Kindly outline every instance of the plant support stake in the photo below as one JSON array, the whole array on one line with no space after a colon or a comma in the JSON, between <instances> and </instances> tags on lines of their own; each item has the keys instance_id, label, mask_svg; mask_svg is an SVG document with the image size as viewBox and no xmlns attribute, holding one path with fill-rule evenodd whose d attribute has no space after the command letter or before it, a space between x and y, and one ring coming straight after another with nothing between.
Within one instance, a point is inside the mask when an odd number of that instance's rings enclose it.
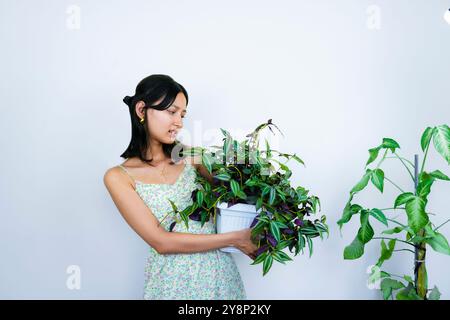
<instances>
[{"instance_id":1,"label":"plant support stake","mask_svg":"<svg viewBox=\"0 0 450 320\"><path fill-rule=\"evenodd\" d=\"M423 240L415 246L415 264L414 268L415 278L416 292L421 298L426 299L427 295L427 275L425 263L426 248L426 244ZM414 154L414 186L415 194L417 197L418 182L419 176L419 159L417 154ZM419 236L422 237L424 236L424 229L419 230Z\"/></svg>"}]
</instances>

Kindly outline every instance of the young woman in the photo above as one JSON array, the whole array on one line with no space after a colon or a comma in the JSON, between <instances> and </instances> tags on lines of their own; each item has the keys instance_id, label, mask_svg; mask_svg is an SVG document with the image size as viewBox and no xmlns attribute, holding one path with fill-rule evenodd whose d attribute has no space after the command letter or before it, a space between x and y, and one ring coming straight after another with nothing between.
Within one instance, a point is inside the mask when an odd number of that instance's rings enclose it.
<instances>
[{"instance_id":1,"label":"young woman","mask_svg":"<svg viewBox=\"0 0 450 320\"><path fill-rule=\"evenodd\" d=\"M144 299L221 299L225 300L238 299L247 299L242 280L232 255L218 250L223 247L234 246L254 260L257 248L251 239L251 228L217 235L212 219L202 226L200 221L189 220L189 229L182 223L177 223L172 231L169 226L176 220L174 216L169 214L172 210L169 199L181 210L192 204L191 194L197 187L195 180L197 172L212 182L212 177L197 157L186 157L174 160L175 147L181 145L176 139L177 132L183 127L183 119L187 113L188 95L184 87L166 75L150 75L138 83L134 97L125 96L124 101L128 106L131 118L132 135L130 144L121 157L127 159L121 165L108 169L104 176L104 183L120 213L133 230L150 246L145 272Z\"/></svg>"}]
</instances>

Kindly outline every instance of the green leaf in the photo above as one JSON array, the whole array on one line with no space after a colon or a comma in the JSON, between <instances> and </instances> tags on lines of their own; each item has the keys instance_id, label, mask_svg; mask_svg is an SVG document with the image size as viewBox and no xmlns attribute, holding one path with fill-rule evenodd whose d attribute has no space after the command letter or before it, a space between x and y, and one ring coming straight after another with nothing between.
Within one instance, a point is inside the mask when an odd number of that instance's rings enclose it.
<instances>
[{"instance_id":1,"label":"green leaf","mask_svg":"<svg viewBox=\"0 0 450 320\"><path fill-rule=\"evenodd\" d=\"M450 255L450 248L446 238L441 233L435 232L432 238L430 239L425 240L425 242L429 244L435 251L445 254Z\"/></svg>"},{"instance_id":2,"label":"green leaf","mask_svg":"<svg viewBox=\"0 0 450 320\"><path fill-rule=\"evenodd\" d=\"M403 278L410 283L413 283L414 285L414 282L410 276L406 275L403 277Z\"/></svg>"},{"instance_id":3,"label":"green leaf","mask_svg":"<svg viewBox=\"0 0 450 320\"><path fill-rule=\"evenodd\" d=\"M341 219L336 222L339 226L341 230L343 225L344 224L348 222L349 222L354 213L351 209L351 204L352 203L348 202L345 207L342 215Z\"/></svg>"},{"instance_id":4,"label":"green leaf","mask_svg":"<svg viewBox=\"0 0 450 320\"><path fill-rule=\"evenodd\" d=\"M252 228L252 232L251 232L254 237L263 232L265 228L266 224L266 222L262 221L258 221L258 223Z\"/></svg>"},{"instance_id":5,"label":"green leaf","mask_svg":"<svg viewBox=\"0 0 450 320\"><path fill-rule=\"evenodd\" d=\"M320 212L321 210L321 206L320 199L318 197L314 196L312 196L310 200L311 200L312 204L312 208L314 213L318 212L317 211L317 206L319 209Z\"/></svg>"},{"instance_id":6,"label":"green leaf","mask_svg":"<svg viewBox=\"0 0 450 320\"><path fill-rule=\"evenodd\" d=\"M274 222L276 221L271 221L270 224L270 230L272 234L278 243L280 240L280 233L279 226Z\"/></svg>"},{"instance_id":7,"label":"green leaf","mask_svg":"<svg viewBox=\"0 0 450 320\"><path fill-rule=\"evenodd\" d=\"M271 254L268 254L264 260L263 265L263 276L265 276L267 274L271 267L273 263L273 258Z\"/></svg>"},{"instance_id":8,"label":"green leaf","mask_svg":"<svg viewBox=\"0 0 450 320\"><path fill-rule=\"evenodd\" d=\"M408 283L408 286L405 288L401 290L399 290L396 296L396 299L399 300L423 300L417 294L414 287L413 283Z\"/></svg>"},{"instance_id":9,"label":"green leaf","mask_svg":"<svg viewBox=\"0 0 450 320\"><path fill-rule=\"evenodd\" d=\"M206 167L209 173L212 173L212 163L213 161L211 155L207 153L202 153L202 162L205 167Z\"/></svg>"},{"instance_id":10,"label":"green leaf","mask_svg":"<svg viewBox=\"0 0 450 320\"><path fill-rule=\"evenodd\" d=\"M360 205L356 204L352 204L350 208L351 211L355 213L356 213L360 212L363 208Z\"/></svg>"},{"instance_id":11,"label":"green leaf","mask_svg":"<svg viewBox=\"0 0 450 320\"><path fill-rule=\"evenodd\" d=\"M434 286L434 287L430 293L428 299L429 300L439 300L441 296L441 294L436 286Z\"/></svg>"},{"instance_id":12,"label":"green leaf","mask_svg":"<svg viewBox=\"0 0 450 320\"><path fill-rule=\"evenodd\" d=\"M203 227L206 221L208 214L207 212L203 210L201 213L201 227Z\"/></svg>"},{"instance_id":13,"label":"green leaf","mask_svg":"<svg viewBox=\"0 0 450 320\"><path fill-rule=\"evenodd\" d=\"M276 195L276 189L274 187L270 187L269 203L269 205L272 205L274 203Z\"/></svg>"},{"instance_id":14,"label":"green leaf","mask_svg":"<svg viewBox=\"0 0 450 320\"><path fill-rule=\"evenodd\" d=\"M310 259L313 253L313 243L311 238L310 237L306 237L308 245L309 253L309 255Z\"/></svg>"},{"instance_id":15,"label":"green leaf","mask_svg":"<svg viewBox=\"0 0 450 320\"><path fill-rule=\"evenodd\" d=\"M358 232L358 237L360 241L364 244L368 242L372 239L374 235L374 231L369 222L369 212L366 210L362 210L360 216L361 226Z\"/></svg>"},{"instance_id":16,"label":"green leaf","mask_svg":"<svg viewBox=\"0 0 450 320\"><path fill-rule=\"evenodd\" d=\"M429 144L433 135L433 128L429 127L423 132L421 139L421 147L423 151L425 151Z\"/></svg>"},{"instance_id":17,"label":"green leaf","mask_svg":"<svg viewBox=\"0 0 450 320\"><path fill-rule=\"evenodd\" d=\"M425 202L421 197L415 196L407 202L405 207L408 218L408 224L415 233L418 233L420 229L427 225L429 218L425 211Z\"/></svg>"},{"instance_id":18,"label":"green leaf","mask_svg":"<svg viewBox=\"0 0 450 320\"><path fill-rule=\"evenodd\" d=\"M257 257L251 264L252 265L256 265L263 262L265 259L268 253L267 251L265 252L264 252Z\"/></svg>"},{"instance_id":19,"label":"green leaf","mask_svg":"<svg viewBox=\"0 0 450 320\"><path fill-rule=\"evenodd\" d=\"M290 171L288 166L287 166L279 161L275 159L271 159L271 161L273 161L279 164L280 168L285 171L285 172Z\"/></svg>"},{"instance_id":20,"label":"green leaf","mask_svg":"<svg viewBox=\"0 0 450 320\"><path fill-rule=\"evenodd\" d=\"M358 238L358 236L356 236L352 243L345 248L344 251L344 259L348 260L352 260L360 258L364 253L364 245Z\"/></svg>"},{"instance_id":21,"label":"green leaf","mask_svg":"<svg viewBox=\"0 0 450 320\"><path fill-rule=\"evenodd\" d=\"M450 128L446 125L436 126L435 128L433 136L433 140L434 146L436 150L447 162L450 166Z\"/></svg>"},{"instance_id":22,"label":"green leaf","mask_svg":"<svg viewBox=\"0 0 450 320\"><path fill-rule=\"evenodd\" d=\"M247 195L241 190L239 190L236 195L238 195L236 196L244 200L247 199Z\"/></svg>"},{"instance_id":23,"label":"green leaf","mask_svg":"<svg viewBox=\"0 0 450 320\"><path fill-rule=\"evenodd\" d=\"M255 207L256 211L257 211L262 208L263 200L261 197L257 199Z\"/></svg>"},{"instance_id":24,"label":"green leaf","mask_svg":"<svg viewBox=\"0 0 450 320\"><path fill-rule=\"evenodd\" d=\"M169 199L166 199L170 202L173 212L178 212L178 209L174 202Z\"/></svg>"},{"instance_id":25,"label":"green leaf","mask_svg":"<svg viewBox=\"0 0 450 320\"><path fill-rule=\"evenodd\" d=\"M270 221L268 217L269 216L264 215L263 216L259 216L257 219L260 221L263 221L267 223L270 223Z\"/></svg>"},{"instance_id":26,"label":"green leaf","mask_svg":"<svg viewBox=\"0 0 450 320\"><path fill-rule=\"evenodd\" d=\"M231 137L231 135L228 131L221 128L220 129L221 131L225 137Z\"/></svg>"},{"instance_id":27,"label":"green leaf","mask_svg":"<svg viewBox=\"0 0 450 320\"><path fill-rule=\"evenodd\" d=\"M281 252L280 250L282 250L293 243L292 242L291 240L283 240L279 242L275 248Z\"/></svg>"},{"instance_id":28,"label":"green leaf","mask_svg":"<svg viewBox=\"0 0 450 320\"><path fill-rule=\"evenodd\" d=\"M372 209L371 209L369 213L370 213L371 217L372 216L386 226L388 226L387 218L386 217L383 212L379 209L375 208Z\"/></svg>"},{"instance_id":29,"label":"green leaf","mask_svg":"<svg viewBox=\"0 0 450 320\"><path fill-rule=\"evenodd\" d=\"M228 159L228 157L231 151L231 139L232 138L228 137L224 139L224 144L222 149L223 151L223 156L225 156L225 159Z\"/></svg>"},{"instance_id":30,"label":"green leaf","mask_svg":"<svg viewBox=\"0 0 450 320\"><path fill-rule=\"evenodd\" d=\"M389 148L393 153L395 150L395 148L400 148L400 145L394 140L390 138L385 138L383 139L382 148Z\"/></svg>"},{"instance_id":31,"label":"green leaf","mask_svg":"<svg viewBox=\"0 0 450 320\"><path fill-rule=\"evenodd\" d=\"M271 151L269 143L267 139L265 139L266 149L266 154L269 159L271 156Z\"/></svg>"},{"instance_id":32,"label":"green leaf","mask_svg":"<svg viewBox=\"0 0 450 320\"><path fill-rule=\"evenodd\" d=\"M413 193L409 192L405 192L407 193L403 193L398 196L395 201L394 208L398 208L397 207L406 203L415 197Z\"/></svg>"},{"instance_id":33,"label":"green leaf","mask_svg":"<svg viewBox=\"0 0 450 320\"><path fill-rule=\"evenodd\" d=\"M446 175L440 171L438 170L436 170L432 172L431 171L430 176L432 176L434 178L442 180L450 181L450 178Z\"/></svg>"},{"instance_id":34,"label":"green leaf","mask_svg":"<svg viewBox=\"0 0 450 320\"><path fill-rule=\"evenodd\" d=\"M206 193L210 193L211 191L211 185L209 183L205 183L207 184L204 184L204 186Z\"/></svg>"},{"instance_id":35,"label":"green leaf","mask_svg":"<svg viewBox=\"0 0 450 320\"><path fill-rule=\"evenodd\" d=\"M218 174L214 176L216 178L223 181L229 181L231 178L229 174L227 173L220 173L222 174Z\"/></svg>"},{"instance_id":36,"label":"green leaf","mask_svg":"<svg viewBox=\"0 0 450 320\"><path fill-rule=\"evenodd\" d=\"M350 192L351 193L356 193L363 190L367 185L371 176L371 173L372 171L368 169L360 181L354 186Z\"/></svg>"},{"instance_id":37,"label":"green leaf","mask_svg":"<svg viewBox=\"0 0 450 320\"><path fill-rule=\"evenodd\" d=\"M381 193L383 193L384 181L384 172L380 169L376 169L372 171L371 180L374 185L379 189Z\"/></svg>"},{"instance_id":38,"label":"green leaf","mask_svg":"<svg viewBox=\"0 0 450 320\"><path fill-rule=\"evenodd\" d=\"M351 219L352 215L356 214L362 210L362 208L361 206L357 204L352 204L351 206L351 198L344 209L343 215L342 217L337 223L340 227L341 229L343 224L348 222Z\"/></svg>"},{"instance_id":39,"label":"green leaf","mask_svg":"<svg viewBox=\"0 0 450 320\"><path fill-rule=\"evenodd\" d=\"M279 250L278 252L276 251L274 251L272 255L274 259L275 260L283 264L286 264L284 260L283 260L279 254Z\"/></svg>"},{"instance_id":40,"label":"green leaf","mask_svg":"<svg viewBox=\"0 0 450 320\"><path fill-rule=\"evenodd\" d=\"M305 248L306 243L303 235L302 235L300 231L298 233L298 239L297 244L298 250L303 250L304 246ZM298 253L297 251L296 255Z\"/></svg>"},{"instance_id":41,"label":"green leaf","mask_svg":"<svg viewBox=\"0 0 450 320\"><path fill-rule=\"evenodd\" d=\"M380 148L381 147L376 147L378 148L373 148L368 150L369 152L369 158L366 164L366 166L375 161L378 156Z\"/></svg>"},{"instance_id":42,"label":"green leaf","mask_svg":"<svg viewBox=\"0 0 450 320\"><path fill-rule=\"evenodd\" d=\"M384 262L385 261L390 259L394 250L396 242L396 240L395 239L391 239L388 243L388 246L386 246L386 244L384 240L381 241L381 252L380 257L376 265L379 267L381 267Z\"/></svg>"},{"instance_id":43,"label":"green leaf","mask_svg":"<svg viewBox=\"0 0 450 320\"><path fill-rule=\"evenodd\" d=\"M425 199L428 196L431 191L431 186L433 185L434 181L434 177L433 177L429 174L425 172L422 172L419 176L419 182L417 188L417 194L421 197Z\"/></svg>"},{"instance_id":44,"label":"green leaf","mask_svg":"<svg viewBox=\"0 0 450 320\"><path fill-rule=\"evenodd\" d=\"M261 196L264 197L266 194L270 192L271 188L271 187L267 185L268 186L266 186L263 188Z\"/></svg>"},{"instance_id":45,"label":"green leaf","mask_svg":"<svg viewBox=\"0 0 450 320\"><path fill-rule=\"evenodd\" d=\"M293 157L292 158L298 162L303 165L305 165L304 161L301 159L295 154L291 156Z\"/></svg>"},{"instance_id":46,"label":"green leaf","mask_svg":"<svg viewBox=\"0 0 450 320\"><path fill-rule=\"evenodd\" d=\"M292 257L291 259L287 254L282 251L278 251L279 256L280 256L283 261L292 261Z\"/></svg>"},{"instance_id":47,"label":"green leaf","mask_svg":"<svg viewBox=\"0 0 450 320\"><path fill-rule=\"evenodd\" d=\"M201 206L204 198L203 192L199 191L198 191L196 195L196 197L197 203L199 207Z\"/></svg>"},{"instance_id":48,"label":"green leaf","mask_svg":"<svg viewBox=\"0 0 450 320\"><path fill-rule=\"evenodd\" d=\"M386 279L383 279L380 285L380 287L383 293L383 298L386 300L390 297L393 290L395 290L400 289L406 287L401 282L388 278L384 278Z\"/></svg>"},{"instance_id":49,"label":"green leaf","mask_svg":"<svg viewBox=\"0 0 450 320\"><path fill-rule=\"evenodd\" d=\"M288 228L288 226L286 224L279 221L273 221L273 223L274 223L280 228Z\"/></svg>"},{"instance_id":50,"label":"green leaf","mask_svg":"<svg viewBox=\"0 0 450 320\"><path fill-rule=\"evenodd\" d=\"M383 234L387 234L389 235L399 233L403 231L405 229L402 227L394 227L396 228L386 230L381 233Z\"/></svg>"},{"instance_id":51,"label":"green leaf","mask_svg":"<svg viewBox=\"0 0 450 320\"><path fill-rule=\"evenodd\" d=\"M235 196L237 196L238 192L240 191L240 187L238 182L233 179L231 179L230 182L230 184L232 191Z\"/></svg>"}]
</instances>

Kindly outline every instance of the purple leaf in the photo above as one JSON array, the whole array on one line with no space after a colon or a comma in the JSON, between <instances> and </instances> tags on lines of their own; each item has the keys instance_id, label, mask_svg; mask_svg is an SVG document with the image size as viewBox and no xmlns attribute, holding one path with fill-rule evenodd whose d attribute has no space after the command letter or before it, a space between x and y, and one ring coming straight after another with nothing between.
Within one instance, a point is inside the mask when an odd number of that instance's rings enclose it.
<instances>
[{"instance_id":1,"label":"purple leaf","mask_svg":"<svg viewBox=\"0 0 450 320\"><path fill-rule=\"evenodd\" d=\"M266 244L265 244L259 248L258 249L256 252L256 256L258 256L269 249L269 246Z\"/></svg>"},{"instance_id":2,"label":"purple leaf","mask_svg":"<svg viewBox=\"0 0 450 320\"><path fill-rule=\"evenodd\" d=\"M281 232L285 234L291 235L294 234L294 231L288 228L285 228L281 229Z\"/></svg>"},{"instance_id":3,"label":"purple leaf","mask_svg":"<svg viewBox=\"0 0 450 320\"><path fill-rule=\"evenodd\" d=\"M201 219L201 217L199 213L197 212L195 212L191 214L190 213L189 218L192 220L196 221L200 221Z\"/></svg>"},{"instance_id":4,"label":"purple leaf","mask_svg":"<svg viewBox=\"0 0 450 320\"><path fill-rule=\"evenodd\" d=\"M272 246L274 247L276 246L278 242L276 240L271 234L267 234L267 239Z\"/></svg>"},{"instance_id":5,"label":"purple leaf","mask_svg":"<svg viewBox=\"0 0 450 320\"><path fill-rule=\"evenodd\" d=\"M257 216L256 216L250 226L250 228L252 228L257 224L259 220L256 219L260 216L259 215Z\"/></svg>"}]
</instances>

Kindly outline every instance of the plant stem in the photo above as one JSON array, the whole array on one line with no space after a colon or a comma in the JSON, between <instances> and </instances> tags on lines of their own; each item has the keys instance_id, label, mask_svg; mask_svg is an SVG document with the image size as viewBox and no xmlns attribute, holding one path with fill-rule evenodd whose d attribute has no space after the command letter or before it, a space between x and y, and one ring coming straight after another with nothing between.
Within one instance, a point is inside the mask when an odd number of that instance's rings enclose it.
<instances>
[{"instance_id":1,"label":"plant stem","mask_svg":"<svg viewBox=\"0 0 450 320\"><path fill-rule=\"evenodd\" d=\"M401 191L403 193L405 192L396 184L391 180L385 176L384 179L388 181Z\"/></svg>"},{"instance_id":2,"label":"plant stem","mask_svg":"<svg viewBox=\"0 0 450 320\"><path fill-rule=\"evenodd\" d=\"M395 250L392 252L404 251L408 251L414 254L415 254L415 251L408 249L397 249L399 250Z\"/></svg>"},{"instance_id":3,"label":"plant stem","mask_svg":"<svg viewBox=\"0 0 450 320\"><path fill-rule=\"evenodd\" d=\"M400 209L401 210L405 210L405 208L403 207L398 207L396 208L386 208L380 209L381 211L388 210L396 210Z\"/></svg>"},{"instance_id":4,"label":"plant stem","mask_svg":"<svg viewBox=\"0 0 450 320\"><path fill-rule=\"evenodd\" d=\"M405 243L414 247L415 247L415 245L406 241L395 238L379 237L375 237L371 239L373 239L391 240L394 240Z\"/></svg>"},{"instance_id":5,"label":"plant stem","mask_svg":"<svg viewBox=\"0 0 450 320\"><path fill-rule=\"evenodd\" d=\"M424 169L425 163L429 149L429 148L431 144L431 140L427 147L425 153L421 168L420 173L420 174L422 173Z\"/></svg>"},{"instance_id":6,"label":"plant stem","mask_svg":"<svg viewBox=\"0 0 450 320\"><path fill-rule=\"evenodd\" d=\"M238 172L240 176L241 185L240 183L241 190L243 185L243 180L242 175L240 171L237 167L233 165L228 165L231 167L235 168Z\"/></svg>"},{"instance_id":7,"label":"plant stem","mask_svg":"<svg viewBox=\"0 0 450 320\"><path fill-rule=\"evenodd\" d=\"M421 298L426 299L426 295L428 287L427 272L425 263L426 253L426 242L421 242L416 248L414 266L415 264L415 279L416 289L417 293ZM421 229L419 232L419 236L424 236L425 230Z\"/></svg>"},{"instance_id":8,"label":"plant stem","mask_svg":"<svg viewBox=\"0 0 450 320\"><path fill-rule=\"evenodd\" d=\"M390 273L388 274L391 276L396 277L404 280L404 277L402 276Z\"/></svg>"},{"instance_id":9,"label":"plant stem","mask_svg":"<svg viewBox=\"0 0 450 320\"><path fill-rule=\"evenodd\" d=\"M382 158L379 162L376 167L376 169L378 169L385 159L388 151L388 149L386 149L384 154Z\"/></svg>"},{"instance_id":10,"label":"plant stem","mask_svg":"<svg viewBox=\"0 0 450 320\"><path fill-rule=\"evenodd\" d=\"M406 165L402 159L403 158L400 158L396 152L394 152L395 156L400 160L407 170L412 180L414 181L414 177L412 173L408 167Z\"/></svg>"},{"instance_id":11,"label":"plant stem","mask_svg":"<svg viewBox=\"0 0 450 320\"><path fill-rule=\"evenodd\" d=\"M385 158L389 159L393 158L391 159L399 158L405 161L409 164L414 168L414 164L409 160L403 157L399 157L400 156L396 157L387 157Z\"/></svg>"},{"instance_id":12,"label":"plant stem","mask_svg":"<svg viewBox=\"0 0 450 320\"><path fill-rule=\"evenodd\" d=\"M414 285L415 283L416 292L422 299L426 300L427 298L428 285L427 272L425 263L426 255L426 242L422 241L415 246L414 272L415 280ZM415 188L415 195L417 195L418 189L418 180L424 168L425 162L431 142L431 140L426 149L425 155L423 160L421 170L419 175L418 172L418 155L415 155L415 164L414 168L415 174L414 184ZM425 233L425 229L423 228L418 233L419 237L424 237Z\"/></svg>"},{"instance_id":13,"label":"plant stem","mask_svg":"<svg viewBox=\"0 0 450 320\"><path fill-rule=\"evenodd\" d=\"M441 227L450 221L450 219L448 219L448 220L441 224L441 225L434 229L434 231L436 231Z\"/></svg>"},{"instance_id":14,"label":"plant stem","mask_svg":"<svg viewBox=\"0 0 450 320\"><path fill-rule=\"evenodd\" d=\"M400 223L395 220L387 218L387 220L395 223L405 228L407 226Z\"/></svg>"},{"instance_id":15,"label":"plant stem","mask_svg":"<svg viewBox=\"0 0 450 320\"><path fill-rule=\"evenodd\" d=\"M214 208L218 202L225 194L223 194L219 197L218 198L213 205Z\"/></svg>"}]
</instances>

